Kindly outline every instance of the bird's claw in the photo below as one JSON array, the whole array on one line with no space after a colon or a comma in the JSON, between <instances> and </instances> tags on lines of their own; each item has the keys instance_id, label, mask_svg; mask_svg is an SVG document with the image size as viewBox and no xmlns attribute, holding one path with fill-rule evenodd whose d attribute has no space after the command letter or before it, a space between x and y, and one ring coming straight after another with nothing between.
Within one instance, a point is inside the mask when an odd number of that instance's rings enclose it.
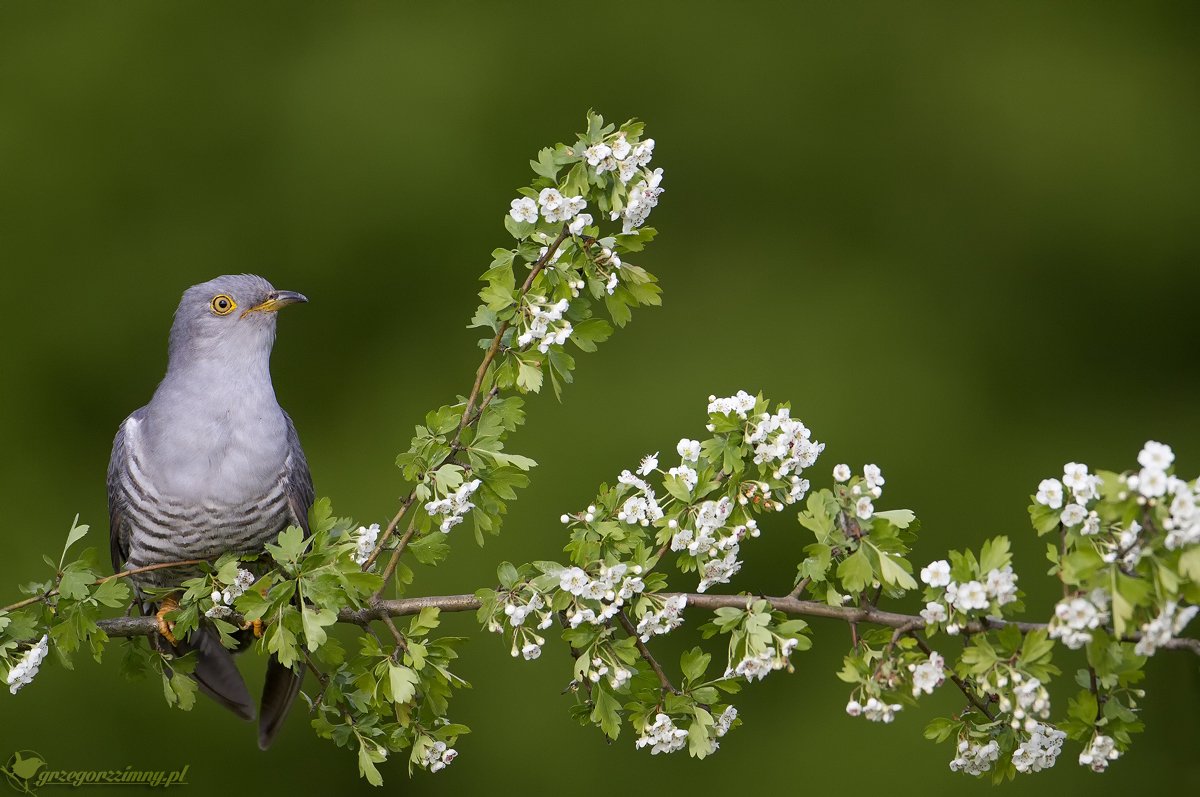
<instances>
[{"instance_id":1,"label":"bird's claw","mask_svg":"<svg viewBox=\"0 0 1200 797\"><path fill-rule=\"evenodd\" d=\"M264 624L262 618L256 618L256 619L248 621L241 626L242 630L252 630L253 636L257 639L262 638L263 634Z\"/></svg>"},{"instance_id":2,"label":"bird's claw","mask_svg":"<svg viewBox=\"0 0 1200 797\"><path fill-rule=\"evenodd\" d=\"M179 643L173 632L174 623L167 620L165 615L179 608L178 600L173 596L168 596L162 601L156 614L158 629L159 634L173 646Z\"/></svg>"}]
</instances>

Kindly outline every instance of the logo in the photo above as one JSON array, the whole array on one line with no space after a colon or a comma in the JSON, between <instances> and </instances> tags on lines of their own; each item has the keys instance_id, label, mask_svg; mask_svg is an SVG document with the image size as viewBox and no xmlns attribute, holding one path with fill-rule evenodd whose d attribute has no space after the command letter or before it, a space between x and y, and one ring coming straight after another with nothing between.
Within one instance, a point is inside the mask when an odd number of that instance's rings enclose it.
<instances>
[{"instance_id":1,"label":"logo","mask_svg":"<svg viewBox=\"0 0 1200 797\"><path fill-rule=\"evenodd\" d=\"M0 769L0 773L14 790L23 794L36 794L40 788L58 786L122 785L165 788L170 786L187 785L186 776L190 765L184 765L180 770L136 770L130 765L122 769L104 770L53 770L41 755L31 750L14 752Z\"/></svg>"}]
</instances>

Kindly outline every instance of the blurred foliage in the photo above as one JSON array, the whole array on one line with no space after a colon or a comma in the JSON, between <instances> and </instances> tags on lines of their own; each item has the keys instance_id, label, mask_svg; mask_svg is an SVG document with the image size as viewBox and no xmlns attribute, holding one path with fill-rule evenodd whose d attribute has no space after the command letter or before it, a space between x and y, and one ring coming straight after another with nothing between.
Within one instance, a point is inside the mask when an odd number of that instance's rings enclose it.
<instances>
[{"instance_id":1,"label":"blurred foliage","mask_svg":"<svg viewBox=\"0 0 1200 797\"><path fill-rule=\"evenodd\" d=\"M663 234L646 264L661 278L664 302L595 354L559 403L540 395L516 443L543 465L507 519L508 534L479 551L462 535L452 565L421 576L424 590L466 591L493 579L496 561L554 558L563 540L558 515L585 502L594 485L695 427L695 397L743 388L786 397L829 447L828 461L876 461L886 470L891 498L920 512L925 526L915 562L1007 532L1020 574L1045 569L1044 546L1028 528L1027 499L1038 480L1070 460L1121 468L1149 437L1173 444L1185 471L1200 461L1194 304L1199 288L1197 13L1191 4L663 4L596 11L561 5L443 3L434 8L372 4L139 3L111 6L56 2L0 4L0 235L6 303L0 322L0 498L9 515L0 584L24 579L75 513L104 527L104 469L117 423L148 398L163 371L169 318L183 288L221 273L253 271L314 300L283 323L275 358L276 391L299 425L320 490L361 520L390 517L402 485L392 462L427 409L470 387L478 331L463 328L507 205L541 142L569 133L588 106L647 120L661 146L671 194L654 218ZM817 789L842 783L850 766L856 790L893 785L895 793L990 789L948 772L943 750L921 739L917 718L875 728L844 716L837 625L814 623L816 643L795 677L769 680L740 699L744 721L710 761L665 760L622 746L606 749L567 715L556 678L570 669L561 650L519 665L490 639L465 646L460 671L476 688L458 697L459 718L474 729L455 768L399 786L414 795L495 788L601 794L606 783L577 773L619 770L644 783L669 775L715 791L742 787L747 776ZM0 750L37 749L52 767L191 766L189 781L202 794L236 774L245 791L363 790L355 771L306 730L300 710L268 755L255 749L252 730L206 702L185 716L116 671L82 660L72 675L51 666L0 726ZM1200 682L1190 657L1162 655L1149 664L1146 733L1133 753L1100 778L1069 764L1020 784L1029 794L1200 786L1194 755ZM746 558L756 583L790 585L804 530L790 522L768 528ZM1026 606L1050 616L1054 582L1028 577ZM112 734L60 718L79 709L116 719ZM468 631L474 619L460 615L444 626ZM447 360L426 343L435 339L457 353Z\"/></svg>"}]
</instances>

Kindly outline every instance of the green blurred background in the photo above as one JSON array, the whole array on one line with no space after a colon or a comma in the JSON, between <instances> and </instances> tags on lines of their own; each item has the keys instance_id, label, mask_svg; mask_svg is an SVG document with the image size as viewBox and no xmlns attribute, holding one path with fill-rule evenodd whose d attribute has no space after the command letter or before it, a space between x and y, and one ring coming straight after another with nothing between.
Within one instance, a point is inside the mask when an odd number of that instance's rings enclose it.
<instances>
[{"instance_id":1,"label":"green blurred background","mask_svg":"<svg viewBox=\"0 0 1200 797\"><path fill-rule=\"evenodd\" d=\"M465 592L491 582L497 561L556 557L564 540L558 514L585 505L600 481L701 427L706 396L744 388L787 400L828 446L821 472L839 461L880 463L888 479L886 505L915 508L926 524L914 558L921 563L999 532L1011 535L1032 615L1047 617L1055 594L1024 508L1034 485L1070 459L1124 469L1147 437L1172 442L1184 472L1200 472L1197 350L1198 16L1194 5L993 3L585 4L170 3L0 3L0 248L4 307L0 317L0 497L6 516L0 584L40 575L39 553L56 551L76 511L106 545L104 474L112 435L124 415L147 400L163 370L170 315L183 288L221 273L254 271L313 300L284 318L273 364L277 391L299 425L321 493L364 522L390 517L402 486L392 462L423 413L469 388L478 333L464 328L491 248L509 243L500 221L537 148L572 136L587 109L647 120L668 190L653 220L661 236L639 262L660 276L666 300L581 363L563 404L537 396L514 447L542 463L498 539L479 551L463 532L446 567L418 573L421 592ZM959 706L949 687L887 728L847 718L836 670L848 641L844 626L817 622L815 650L796 657L797 675L771 677L738 700L744 722L706 762L635 753L628 732L612 747L567 717L567 654L556 648L535 663L512 662L502 642L459 615L447 627L473 636L460 669L476 688L459 694L451 715L474 728L449 771L406 781L402 760L385 768L386 789L414 794L508 791L593 795L672 782L707 791L850 788L920 794L989 788L946 769L952 752L920 738L932 710ZM58 769L190 766L191 793L210 794L232 778L255 793L361 791L353 756L314 738L300 709L272 751L259 753L252 730L205 701L188 715L168 709L153 682L131 683L82 656L73 675L51 665L29 690L0 697L0 753L31 747ZM1195 658L1164 653L1149 664L1148 733L1102 778L1078 768L1073 745L1053 771L1019 781L1028 794L1200 787L1196 756L1200 687ZM789 512L746 549L748 565L733 587L786 590L806 537Z\"/></svg>"}]
</instances>

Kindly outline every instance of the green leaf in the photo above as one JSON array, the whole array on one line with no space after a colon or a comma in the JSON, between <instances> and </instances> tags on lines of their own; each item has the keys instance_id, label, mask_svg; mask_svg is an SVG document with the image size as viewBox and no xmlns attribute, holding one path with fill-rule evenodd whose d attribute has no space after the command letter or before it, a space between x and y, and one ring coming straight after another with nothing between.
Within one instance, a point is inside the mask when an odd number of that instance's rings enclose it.
<instances>
[{"instance_id":1,"label":"green leaf","mask_svg":"<svg viewBox=\"0 0 1200 797\"><path fill-rule=\"evenodd\" d=\"M365 742L360 740L358 754L358 763L359 773L361 777L365 778L370 785L379 787L383 785L383 779L372 758L372 754L367 748Z\"/></svg>"},{"instance_id":2,"label":"green leaf","mask_svg":"<svg viewBox=\"0 0 1200 797\"><path fill-rule=\"evenodd\" d=\"M519 388L525 391L537 393L540 392L543 382L543 374L539 365L520 360L519 365L516 383Z\"/></svg>"},{"instance_id":3,"label":"green leaf","mask_svg":"<svg viewBox=\"0 0 1200 797\"><path fill-rule=\"evenodd\" d=\"M1011 562L1010 544L1007 537L999 536L985 541L982 547L979 561L980 575L986 577L991 570L1001 570Z\"/></svg>"},{"instance_id":4,"label":"green leaf","mask_svg":"<svg viewBox=\"0 0 1200 797\"><path fill-rule=\"evenodd\" d=\"M592 693L595 704L590 716L591 720L598 725L607 737L614 740L618 737L620 730L620 704L607 688L598 684L593 688Z\"/></svg>"},{"instance_id":5,"label":"green leaf","mask_svg":"<svg viewBox=\"0 0 1200 797\"><path fill-rule=\"evenodd\" d=\"M699 680L703 675L711 660L711 655L703 652L699 647L695 647L681 655L681 669L686 679L692 682Z\"/></svg>"},{"instance_id":6,"label":"green leaf","mask_svg":"<svg viewBox=\"0 0 1200 797\"><path fill-rule=\"evenodd\" d=\"M878 511L874 513L874 517L883 519L900 529L906 529L915 519L915 513L907 509L898 509L892 510Z\"/></svg>"},{"instance_id":7,"label":"green leaf","mask_svg":"<svg viewBox=\"0 0 1200 797\"><path fill-rule=\"evenodd\" d=\"M911 575L892 556L877 549L880 566L880 576L885 583L895 585L906 590L916 589L918 585Z\"/></svg>"},{"instance_id":8,"label":"green leaf","mask_svg":"<svg viewBox=\"0 0 1200 797\"><path fill-rule=\"evenodd\" d=\"M65 557L67 552L73 544L83 538L88 532L90 527L87 525L78 525L79 516L77 514L69 531L60 562L60 566Z\"/></svg>"},{"instance_id":9,"label":"green leaf","mask_svg":"<svg viewBox=\"0 0 1200 797\"><path fill-rule=\"evenodd\" d=\"M121 607L127 604L130 599L130 591L122 579L111 579L98 585L91 597L103 605L114 608Z\"/></svg>"},{"instance_id":10,"label":"green leaf","mask_svg":"<svg viewBox=\"0 0 1200 797\"><path fill-rule=\"evenodd\" d=\"M870 562L862 548L860 548L840 563L837 569L837 574L845 590L850 593L859 593L873 580L873 571Z\"/></svg>"},{"instance_id":11,"label":"green leaf","mask_svg":"<svg viewBox=\"0 0 1200 797\"><path fill-rule=\"evenodd\" d=\"M333 610L326 608L316 610L305 604L302 608L302 617L304 633L307 647L310 652L314 651L326 642L327 636L324 628L337 623L337 615Z\"/></svg>"},{"instance_id":12,"label":"green leaf","mask_svg":"<svg viewBox=\"0 0 1200 797\"><path fill-rule=\"evenodd\" d=\"M415 696L417 687L419 683L419 678L414 670L406 666L389 663L389 677L392 699L394 703L402 704L410 702Z\"/></svg>"}]
</instances>

